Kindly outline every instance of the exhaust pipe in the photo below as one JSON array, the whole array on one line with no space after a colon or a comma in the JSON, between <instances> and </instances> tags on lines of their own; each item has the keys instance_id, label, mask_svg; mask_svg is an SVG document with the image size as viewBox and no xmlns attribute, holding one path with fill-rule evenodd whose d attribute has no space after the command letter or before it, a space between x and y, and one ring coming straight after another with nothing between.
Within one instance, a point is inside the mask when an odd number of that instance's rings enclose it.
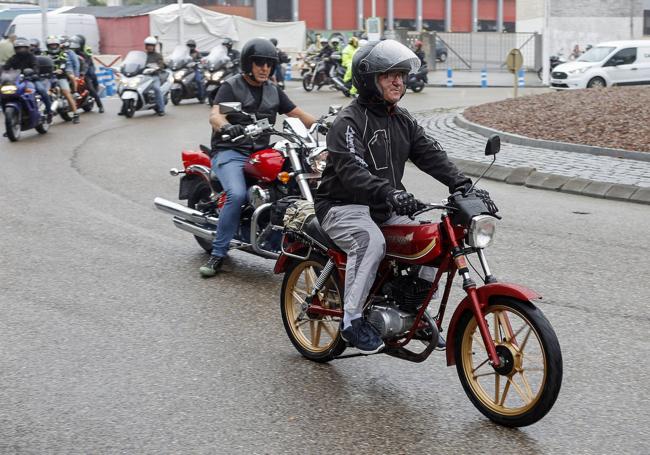
<instances>
[{"instance_id":1,"label":"exhaust pipe","mask_svg":"<svg viewBox=\"0 0 650 455\"><path fill-rule=\"evenodd\" d=\"M208 217L199 211L189 208L177 203L169 201L159 197L154 198L154 204L157 209L172 215L180 219L188 221L197 224L215 224L216 226L217 219L213 217Z\"/></svg>"},{"instance_id":2,"label":"exhaust pipe","mask_svg":"<svg viewBox=\"0 0 650 455\"><path fill-rule=\"evenodd\" d=\"M216 230L212 230L198 226L180 218L174 216L173 220L174 224L180 229L198 237L203 238L209 240L214 240L216 234Z\"/></svg>"}]
</instances>

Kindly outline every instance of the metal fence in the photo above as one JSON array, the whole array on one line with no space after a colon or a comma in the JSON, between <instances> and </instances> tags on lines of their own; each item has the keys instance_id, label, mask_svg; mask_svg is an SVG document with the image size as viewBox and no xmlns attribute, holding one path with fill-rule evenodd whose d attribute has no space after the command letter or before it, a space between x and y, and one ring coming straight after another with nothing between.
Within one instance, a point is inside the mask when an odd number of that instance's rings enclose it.
<instances>
[{"instance_id":1,"label":"metal fence","mask_svg":"<svg viewBox=\"0 0 650 455\"><path fill-rule=\"evenodd\" d=\"M524 58L523 68L528 71L537 71L542 65L542 42L540 34L532 33L497 33L489 32L467 33L448 33L442 32L432 33L426 32L422 33L397 30L395 34L395 38L405 44L412 47L415 40L420 39L423 43L430 69L479 70L484 69L508 71L505 65L506 57L510 50L516 48L520 50ZM440 41L443 46L438 45L438 57L443 53L442 48L444 45L445 51L444 62L436 58L436 40Z\"/></svg>"}]
</instances>

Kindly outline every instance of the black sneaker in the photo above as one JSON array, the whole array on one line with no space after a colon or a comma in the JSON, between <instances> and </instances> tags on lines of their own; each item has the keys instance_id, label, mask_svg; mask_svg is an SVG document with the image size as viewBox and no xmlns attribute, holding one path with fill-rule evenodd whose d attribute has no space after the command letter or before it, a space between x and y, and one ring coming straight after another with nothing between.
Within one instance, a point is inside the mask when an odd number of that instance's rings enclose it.
<instances>
[{"instance_id":1,"label":"black sneaker","mask_svg":"<svg viewBox=\"0 0 650 455\"><path fill-rule=\"evenodd\" d=\"M376 354L384 348L384 344L376 330L369 322L362 318L358 318L351 321L351 326L344 330L341 330L341 336L349 345L358 349L362 354Z\"/></svg>"},{"instance_id":2,"label":"black sneaker","mask_svg":"<svg viewBox=\"0 0 650 455\"><path fill-rule=\"evenodd\" d=\"M73 117L72 122L73 124L77 124L81 121L80 120L79 114L74 114Z\"/></svg>"},{"instance_id":3,"label":"black sneaker","mask_svg":"<svg viewBox=\"0 0 650 455\"><path fill-rule=\"evenodd\" d=\"M224 257L211 256L205 265L201 266L199 270L203 277L210 277L215 276L222 266L224 261Z\"/></svg>"},{"instance_id":4,"label":"black sneaker","mask_svg":"<svg viewBox=\"0 0 650 455\"><path fill-rule=\"evenodd\" d=\"M100 106L98 111L99 111L100 114L103 114L105 111L103 106Z\"/></svg>"}]
</instances>

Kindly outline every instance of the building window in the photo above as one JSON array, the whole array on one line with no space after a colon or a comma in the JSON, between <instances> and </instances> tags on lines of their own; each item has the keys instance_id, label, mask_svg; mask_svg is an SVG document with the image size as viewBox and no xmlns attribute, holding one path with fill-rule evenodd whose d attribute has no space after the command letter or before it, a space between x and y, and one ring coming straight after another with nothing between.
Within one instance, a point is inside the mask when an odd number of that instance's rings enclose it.
<instances>
[{"instance_id":1,"label":"building window","mask_svg":"<svg viewBox=\"0 0 650 455\"><path fill-rule=\"evenodd\" d=\"M221 6L253 6L253 1L255 0L216 0L216 5ZM207 3L211 3L213 2L209 2Z\"/></svg>"},{"instance_id":2,"label":"building window","mask_svg":"<svg viewBox=\"0 0 650 455\"><path fill-rule=\"evenodd\" d=\"M271 22L287 22L293 20L292 3L291 1L281 0L268 0L268 20Z\"/></svg>"},{"instance_id":3,"label":"building window","mask_svg":"<svg viewBox=\"0 0 650 455\"><path fill-rule=\"evenodd\" d=\"M395 29L402 29L415 30L416 26L416 22L415 19L394 19L394 25Z\"/></svg>"},{"instance_id":4,"label":"building window","mask_svg":"<svg viewBox=\"0 0 650 455\"><path fill-rule=\"evenodd\" d=\"M423 29L427 31L434 32L444 32L445 30L444 23L445 25L444 20L443 20L424 19L426 20L423 20Z\"/></svg>"}]
</instances>

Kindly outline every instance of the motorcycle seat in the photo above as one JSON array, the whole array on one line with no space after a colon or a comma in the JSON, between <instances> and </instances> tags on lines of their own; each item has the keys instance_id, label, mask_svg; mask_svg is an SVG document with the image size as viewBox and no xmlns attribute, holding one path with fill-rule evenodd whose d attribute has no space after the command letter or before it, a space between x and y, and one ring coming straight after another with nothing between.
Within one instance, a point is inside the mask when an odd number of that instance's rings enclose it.
<instances>
[{"instance_id":1,"label":"motorcycle seat","mask_svg":"<svg viewBox=\"0 0 650 455\"><path fill-rule=\"evenodd\" d=\"M341 252L344 251L334 243L334 242L322 228L316 217L317 216L312 216L303 228L304 232L312 238L328 248Z\"/></svg>"}]
</instances>

